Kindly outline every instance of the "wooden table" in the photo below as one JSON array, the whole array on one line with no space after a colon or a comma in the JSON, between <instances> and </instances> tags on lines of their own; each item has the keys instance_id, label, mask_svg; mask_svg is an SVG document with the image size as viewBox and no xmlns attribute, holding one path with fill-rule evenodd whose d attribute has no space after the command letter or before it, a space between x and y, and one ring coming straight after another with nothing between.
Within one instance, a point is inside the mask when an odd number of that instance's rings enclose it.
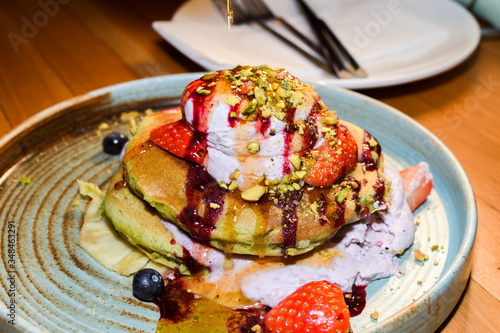
<instances>
[{"instance_id":1,"label":"wooden table","mask_svg":"<svg viewBox=\"0 0 500 333\"><path fill-rule=\"evenodd\" d=\"M54 0L34 1L1 1L0 7L0 137L31 116L52 105L85 92L113 84L145 77L204 70L185 57L157 35L151 27L151 21L169 19L183 0L121 0L86 0ZM404 112L438 136L454 153L467 172L475 191L479 213L479 226L473 254L473 267L469 284L460 301L440 332L500 332L500 190L500 178L495 170L500 164L500 37L484 37L477 50L467 61L447 73L422 81L401 86L361 91L366 95L376 98Z\"/></svg>"}]
</instances>

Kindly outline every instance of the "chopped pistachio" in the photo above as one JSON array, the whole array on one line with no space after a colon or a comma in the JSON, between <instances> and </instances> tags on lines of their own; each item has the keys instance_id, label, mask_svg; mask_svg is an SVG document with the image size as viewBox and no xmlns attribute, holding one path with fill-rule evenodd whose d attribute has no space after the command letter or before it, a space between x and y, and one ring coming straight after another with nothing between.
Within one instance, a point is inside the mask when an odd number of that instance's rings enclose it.
<instances>
[{"instance_id":1,"label":"chopped pistachio","mask_svg":"<svg viewBox=\"0 0 500 333\"><path fill-rule=\"evenodd\" d=\"M250 142L247 146L248 151L252 154L253 154L257 153L260 149L260 144L258 142L252 141L254 142Z\"/></svg>"},{"instance_id":2,"label":"chopped pistachio","mask_svg":"<svg viewBox=\"0 0 500 333\"><path fill-rule=\"evenodd\" d=\"M219 204L214 203L210 203L210 208L215 209L217 209L221 207Z\"/></svg>"},{"instance_id":3,"label":"chopped pistachio","mask_svg":"<svg viewBox=\"0 0 500 333\"><path fill-rule=\"evenodd\" d=\"M337 202L341 203L342 202L345 200L349 192L350 188L351 187L347 186L343 188L342 189L341 191L337 193Z\"/></svg>"},{"instance_id":4,"label":"chopped pistachio","mask_svg":"<svg viewBox=\"0 0 500 333\"><path fill-rule=\"evenodd\" d=\"M234 95L229 95L231 96L227 97L225 102L229 105L232 106L234 106L240 103L241 102L240 98Z\"/></svg>"},{"instance_id":5,"label":"chopped pistachio","mask_svg":"<svg viewBox=\"0 0 500 333\"><path fill-rule=\"evenodd\" d=\"M263 105L266 103L266 99L267 99L263 90L259 87L255 87L254 90L254 94L257 101L258 105Z\"/></svg>"},{"instance_id":6,"label":"chopped pistachio","mask_svg":"<svg viewBox=\"0 0 500 333\"><path fill-rule=\"evenodd\" d=\"M287 185L279 185L279 192L283 194L285 194L289 191Z\"/></svg>"},{"instance_id":7,"label":"chopped pistachio","mask_svg":"<svg viewBox=\"0 0 500 333\"><path fill-rule=\"evenodd\" d=\"M286 176L285 174L281 180L281 183L284 184L289 184L290 182L290 177L287 173Z\"/></svg>"},{"instance_id":8,"label":"chopped pistachio","mask_svg":"<svg viewBox=\"0 0 500 333\"><path fill-rule=\"evenodd\" d=\"M233 81L233 85L232 87L233 89L242 85L244 83L240 80L238 79Z\"/></svg>"},{"instance_id":9,"label":"chopped pistachio","mask_svg":"<svg viewBox=\"0 0 500 333\"><path fill-rule=\"evenodd\" d=\"M255 325L251 327L252 332L258 333L262 333L263 332L262 327L258 324Z\"/></svg>"},{"instance_id":10,"label":"chopped pistachio","mask_svg":"<svg viewBox=\"0 0 500 333\"><path fill-rule=\"evenodd\" d=\"M293 106L297 106L301 103L304 98L304 94L302 92L298 91L293 91L288 93L290 102Z\"/></svg>"},{"instance_id":11,"label":"chopped pistachio","mask_svg":"<svg viewBox=\"0 0 500 333\"><path fill-rule=\"evenodd\" d=\"M282 87L278 87L276 90L276 95L280 97L281 98L285 98L286 96L286 90Z\"/></svg>"},{"instance_id":12,"label":"chopped pistachio","mask_svg":"<svg viewBox=\"0 0 500 333\"><path fill-rule=\"evenodd\" d=\"M261 111L261 116L265 118L269 118L272 114L272 110L268 108L266 108Z\"/></svg>"},{"instance_id":13,"label":"chopped pistachio","mask_svg":"<svg viewBox=\"0 0 500 333\"><path fill-rule=\"evenodd\" d=\"M207 95L211 93L211 91L207 89L205 89L201 86L199 86L196 90L197 93L201 95Z\"/></svg>"},{"instance_id":14,"label":"chopped pistachio","mask_svg":"<svg viewBox=\"0 0 500 333\"><path fill-rule=\"evenodd\" d=\"M221 180L219 183L219 185L221 188L228 189L228 188L227 184L223 181Z\"/></svg>"},{"instance_id":15,"label":"chopped pistachio","mask_svg":"<svg viewBox=\"0 0 500 333\"><path fill-rule=\"evenodd\" d=\"M250 201L257 201L265 194L267 189L265 186L260 185L256 185L246 190L241 193L241 197L245 200Z\"/></svg>"},{"instance_id":16,"label":"chopped pistachio","mask_svg":"<svg viewBox=\"0 0 500 333\"><path fill-rule=\"evenodd\" d=\"M256 108L257 104L257 101L254 97L250 103L246 110L245 109L242 113L245 115L248 115L254 112Z\"/></svg>"},{"instance_id":17,"label":"chopped pistachio","mask_svg":"<svg viewBox=\"0 0 500 333\"><path fill-rule=\"evenodd\" d=\"M20 175L19 177L19 181L23 186L26 185L30 184L31 183L31 179L28 176L24 175Z\"/></svg>"},{"instance_id":18,"label":"chopped pistachio","mask_svg":"<svg viewBox=\"0 0 500 333\"><path fill-rule=\"evenodd\" d=\"M334 117L325 117L323 120L323 122L327 125L336 125L338 123L338 119Z\"/></svg>"},{"instance_id":19,"label":"chopped pistachio","mask_svg":"<svg viewBox=\"0 0 500 333\"><path fill-rule=\"evenodd\" d=\"M207 73L203 75L201 79L206 81L214 78L219 74L216 72L209 72L211 73Z\"/></svg>"},{"instance_id":20,"label":"chopped pistachio","mask_svg":"<svg viewBox=\"0 0 500 333\"><path fill-rule=\"evenodd\" d=\"M228 189L231 191L236 190L238 187L237 183L234 181L232 181L229 186Z\"/></svg>"},{"instance_id":21,"label":"chopped pistachio","mask_svg":"<svg viewBox=\"0 0 500 333\"><path fill-rule=\"evenodd\" d=\"M235 180L239 178L240 176L240 172L238 169L234 171L229 177L230 180Z\"/></svg>"},{"instance_id":22,"label":"chopped pistachio","mask_svg":"<svg viewBox=\"0 0 500 333\"><path fill-rule=\"evenodd\" d=\"M298 191L298 190L302 189L301 188L300 184L299 184L295 182L293 183L292 184L293 188Z\"/></svg>"},{"instance_id":23,"label":"chopped pistachio","mask_svg":"<svg viewBox=\"0 0 500 333\"><path fill-rule=\"evenodd\" d=\"M245 69L241 71L241 76L245 78L246 78L252 74L252 72L250 68L246 69Z\"/></svg>"},{"instance_id":24,"label":"chopped pistachio","mask_svg":"<svg viewBox=\"0 0 500 333\"><path fill-rule=\"evenodd\" d=\"M290 159L290 161L293 166L296 170L300 170L302 163L302 162L301 158L297 155L292 155Z\"/></svg>"},{"instance_id":25,"label":"chopped pistachio","mask_svg":"<svg viewBox=\"0 0 500 333\"><path fill-rule=\"evenodd\" d=\"M98 130L102 130L109 129L109 127L110 127L108 123L102 122L104 123L99 124L98 129Z\"/></svg>"},{"instance_id":26,"label":"chopped pistachio","mask_svg":"<svg viewBox=\"0 0 500 333\"><path fill-rule=\"evenodd\" d=\"M283 121L284 117L285 119L286 114L283 112L277 112L275 115L276 118L282 121Z\"/></svg>"}]
</instances>

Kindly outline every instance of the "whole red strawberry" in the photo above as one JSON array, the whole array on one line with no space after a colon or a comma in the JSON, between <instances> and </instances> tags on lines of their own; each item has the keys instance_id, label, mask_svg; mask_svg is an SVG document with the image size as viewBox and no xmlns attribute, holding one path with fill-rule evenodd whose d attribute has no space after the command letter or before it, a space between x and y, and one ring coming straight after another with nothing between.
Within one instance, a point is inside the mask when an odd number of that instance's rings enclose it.
<instances>
[{"instance_id":1,"label":"whole red strawberry","mask_svg":"<svg viewBox=\"0 0 500 333\"><path fill-rule=\"evenodd\" d=\"M310 333L321 332L351 332L349 323L350 317L349 310L345 302L343 294L339 287L332 283L325 281L314 281L303 286L283 300L266 315L265 320L265 328L267 333L284 332L290 332L299 333L306 332Z\"/></svg>"},{"instance_id":2,"label":"whole red strawberry","mask_svg":"<svg viewBox=\"0 0 500 333\"><path fill-rule=\"evenodd\" d=\"M199 135L198 136L183 118L182 120L164 125L152 131L150 136L150 140L157 145L163 148L177 156L194 162L202 165L207 155L207 150L203 140Z\"/></svg>"}]
</instances>

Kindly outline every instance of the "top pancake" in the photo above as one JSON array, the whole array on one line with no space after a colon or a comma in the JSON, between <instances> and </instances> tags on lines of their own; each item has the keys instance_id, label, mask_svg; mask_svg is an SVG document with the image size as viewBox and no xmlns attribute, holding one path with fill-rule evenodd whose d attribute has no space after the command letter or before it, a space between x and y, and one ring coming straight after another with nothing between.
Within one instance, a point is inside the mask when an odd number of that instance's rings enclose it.
<instances>
[{"instance_id":1,"label":"top pancake","mask_svg":"<svg viewBox=\"0 0 500 333\"><path fill-rule=\"evenodd\" d=\"M289 191L278 199L265 194L256 202L247 201L241 198L241 192L237 190L230 191L221 187L206 171L204 167L176 156L152 143L149 139L152 130L181 118L180 109L150 114L140 123L128 145L123 164L124 176L131 189L159 212L165 218L190 233L192 237L227 252L263 256L295 255L309 251L334 235L342 225L354 222L383 206L389 190L389 185L381 172L381 151L373 148L379 144L365 131L349 123L342 122L355 139L358 146L359 161L355 169L331 187L320 188L305 185L301 191Z\"/></svg>"}]
</instances>

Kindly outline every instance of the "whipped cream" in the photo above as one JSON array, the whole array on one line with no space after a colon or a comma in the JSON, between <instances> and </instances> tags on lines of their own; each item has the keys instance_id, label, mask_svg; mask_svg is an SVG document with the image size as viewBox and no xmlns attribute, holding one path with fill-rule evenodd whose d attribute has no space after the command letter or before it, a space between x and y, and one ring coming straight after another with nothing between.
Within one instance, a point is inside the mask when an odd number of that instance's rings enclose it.
<instances>
[{"instance_id":1,"label":"whipped cream","mask_svg":"<svg viewBox=\"0 0 500 333\"><path fill-rule=\"evenodd\" d=\"M253 69L244 71L248 76L241 80L251 87L243 94L237 86L229 86L223 74L205 80L201 79L193 83L194 89L187 88L182 100L182 106L185 119L195 131L205 136L208 155L204 165L210 175L219 182L223 181L229 185L234 179L241 191L258 183L257 179L262 176L270 180L280 180L293 168L289 160L291 155L319 147L324 141L321 131L321 114L325 112L326 108L312 86L303 83L286 72L278 70L263 72ZM268 96L257 104L254 117L245 113L250 103L259 100L257 90ZM249 144L257 145L258 149L250 151ZM265 83L258 84L253 81L261 78ZM207 95L200 94L199 89L206 91ZM235 72L239 79L241 73ZM238 170L238 177L233 175ZM279 76L280 81L276 81Z\"/></svg>"}]
</instances>

